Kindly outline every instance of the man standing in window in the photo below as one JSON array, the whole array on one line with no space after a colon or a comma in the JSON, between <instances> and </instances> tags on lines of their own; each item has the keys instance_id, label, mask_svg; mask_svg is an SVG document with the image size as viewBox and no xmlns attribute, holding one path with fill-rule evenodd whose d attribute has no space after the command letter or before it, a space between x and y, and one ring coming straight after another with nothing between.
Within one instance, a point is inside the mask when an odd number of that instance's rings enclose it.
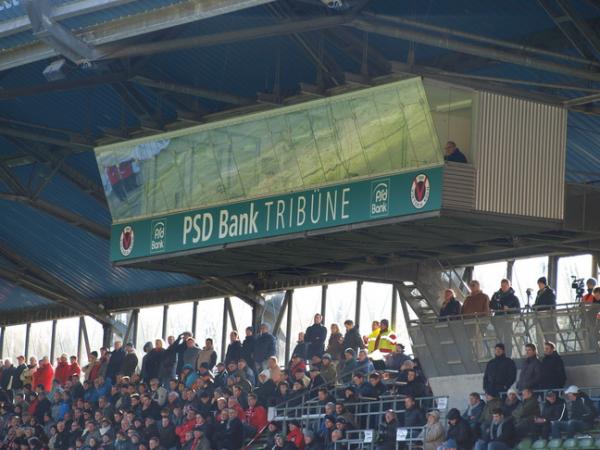
<instances>
[{"instance_id":1,"label":"man standing in window","mask_svg":"<svg viewBox=\"0 0 600 450\"><path fill-rule=\"evenodd\" d=\"M446 161L460 163L467 163L467 158L460 150L456 145L456 143L452 141L448 141L444 148L444 160Z\"/></svg>"}]
</instances>

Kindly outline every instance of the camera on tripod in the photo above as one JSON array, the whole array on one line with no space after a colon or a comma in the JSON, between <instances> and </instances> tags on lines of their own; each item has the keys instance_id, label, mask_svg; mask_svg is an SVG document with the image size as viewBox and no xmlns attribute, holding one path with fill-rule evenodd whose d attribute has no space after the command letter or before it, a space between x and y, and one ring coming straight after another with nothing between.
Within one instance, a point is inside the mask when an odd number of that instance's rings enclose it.
<instances>
[{"instance_id":1,"label":"camera on tripod","mask_svg":"<svg viewBox=\"0 0 600 450\"><path fill-rule=\"evenodd\" d=\"M585 292L585 283L584 278L578 278L575 276L571 276L572 280L571 288L575 290L576 294L576 300L578 301L582 299Z\"/></svg>"}]
</instances>

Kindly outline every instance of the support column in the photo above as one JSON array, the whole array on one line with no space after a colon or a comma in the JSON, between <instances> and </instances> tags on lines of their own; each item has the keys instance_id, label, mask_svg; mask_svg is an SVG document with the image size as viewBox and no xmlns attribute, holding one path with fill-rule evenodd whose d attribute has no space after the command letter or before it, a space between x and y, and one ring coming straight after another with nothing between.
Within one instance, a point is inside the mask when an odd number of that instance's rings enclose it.
<instances>
[{"instance_id":1,"label":"support column","mask_svg":"<svg viewBox=\"0 0 600 450\"><path fill-rule=\"evenodd\" d=\"M135 308L132 312L131 318L132 322L132 334L131 339L136 349L138 346L138 336L139 318L139 314L140 310Z\"/></svg>"},{"instance_id":2,"label":"support column","mask_svg":"<svg viewBox=\"0 0 600 450\"><path fill-rule=\"evenodd\" d=\"M31 323L27 323L26 326L25 346L24 353L27 360L29 357L30 336L31 324ZM52 363L52 361L49 362Z\"/></svg>"},{"instance_id":3,"label":"support column","mask_svg":"<svg viewBox=\"0 0 600 450\"><path fill-rule=\"evenodd\" d=\"M360 321L361 310L362 292L362 281L357 281L356 292L356 296L355 303L356 301L355 322L355 326L358 330L359 329Z\"/></svg>"},{"instance_id":4,"label":"support column","mask_svg":"<svg viewBox=\"0 0 600 450\"><path fill-rule=\"evenodd\" d=\"M83 338L82 337L83 332L82 329L84 325L81 324L85 320L83 316L79 318L78 334L77 345L77 355L78 361L81 361L82 351Z\"/></svg>"},{"instance_id":5,"label":"support column","mask_svg":"<svg viewBox=\"0 0 600 450\"><path fill-rule=\"evenodd\" d=\"M321 299L321 309L322 323L325 323L325 316L327 300L327 295L328 285L324 285L322 286Z\"/></svg>"},{"instance_id":6,"label":"support column","mask_svg":"<svg viewBox=\"0 0 600 450\"><path fill-rule=\"evenodd\" d=\"M225 359L227 340L228 313L226 305L226 300L230 300L227 296L224 300L223 304L222 327L221 353L221 362Z\"/></svg>"},{"instance_id":7,"label":"support column","mask_svg":"<svg viewBox=\"0 0 600 450\"><path fill-rule=\"evenodd\" d=\"M103 324L103 346L109 348L112 346L113 335L112 332L112 328L111 326L107 324Z\"/></svg>"},{"instance_id":8,"label":"support column","mask_svg":"<svg viewBox=\"0 0 600 450\"><path fill-rule=\"evenodd\" d=\"M392 295L391 316L391 326L392 330L396 331L396 322L397 310L398 298L397 291L394 285L391 286L392 290Z\"/></svg>"},{"instance_id":9,"label":"support column","mask_svg":"<svg viewBox=\"0 0 600 450\"><path fill-rule=\"evenodd\" d=\"M194 301L193 304L192 327L191 332L194 337L196 336L197 326L197 321L198 305L198 301Z\"/></svg>"},{"instance_id":10,"label":"support column","mask_svg":"<svg viewBox=\"0 0 600 450\"><path fill-rule=\"evenodd\" d=\"M81 334L83 341L86 353L88 357L92 350L90 344L89 338L87 330L87 326L85 321L85 317L82 317L80 322Z\"/></svg>"},{"instance_id":11,"label":"support column","mask_svg":"<svg viewBox=\"0 0 600 450\"><path fill-rule=\"evenodd\" d=\"M162 339L166 341L167 333L168 315L169 305L164 305L163 308L162 335Z\"/></svg>"},{"instance_id":12,"label":"support column","mask_svg":"<svg viewBox=\"0 0 600 450\"><path fill-rule=\"evenodd\" d=\"M599 254L595 252L592 254L591 273L591 277L595 279L598 279L599 265Z\"/></svg>"},{"instance_id":13,"label":"support column","mask_svg":"<svg viewBox=\"0 0 600 450\"><path fill-rule=\"evenodd\" d=\"M513 271L515 260L509 260L510 261L507 261L506 277L512 284L513 275Z\"/></svg>"},{"instance_id":14,"label":"support column","mask_svg":"<svg viewBox=\"0 0 600 450\"><path fill-rule=\"evenodd\" d=\"M556 287L558 276L558 264L559 256L549 256L548 265L548 273L547 277L548 285L555 289Z\"/></svg>"},{"instance_id":15,"label":"support column","mask_svg":"<svg viewBox=\"0 0 600 450\"><path fill-rule=\"evenodd\" d=\"M291 333L292 324L293 300L293 289L288 291L289 294L287 304L287 317L286 330L285 353L285 363L290 360Z\"/></svg>"},{"instance_id":16,"label":"support column","mask_svg":"<svg viewBox=\"0 0 600 450\"><path fill-rule=\"evenodd\" d=\"M3 353L4 342L5 336L6 328L7 327L4 326L0 327L0 359L4 358Z\"/></svg>"},{"instance_id":17,"label":"support column","mask_svg":"<svg viewBox=\"0 0 600 450\"><path fill-rule=\"evenodd\" d=\"M50 348L50 361L54 361L55 357L56 336L57 320L53 320L52 323L51 337Z\"/></svg>"},{"instance_id":18,"label":"support column","mask_svg":"<svg viewBox=\"0 0 600 450\"><path fill-rule=\"evenodd\" d=\"M466 266L464 269L463 277L463 281L468 285L473 278L474 266Z\"/></svg>"}]
</instances>

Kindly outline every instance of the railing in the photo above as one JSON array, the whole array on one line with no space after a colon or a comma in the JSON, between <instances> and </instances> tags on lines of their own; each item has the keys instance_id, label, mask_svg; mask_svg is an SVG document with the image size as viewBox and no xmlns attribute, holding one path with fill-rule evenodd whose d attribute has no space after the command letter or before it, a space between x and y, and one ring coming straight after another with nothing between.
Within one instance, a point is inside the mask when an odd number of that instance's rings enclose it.
<instances>
[{"instance_id":1,"label":"railing","mask_svg":"<svg viewBox=\"0 0 600 450\"><path fill-rule=\"evenodd\" d=\"M497 342L504 342L506 349L506 354L515 359L525 358L525 344L534 343L541 349L545 341L554 341L561 356L578 355L591 355L600 353L599 339L600 329L598 317L600 305L592 304L573 303L558 305L550 309L544 309L527 307L488 315L458 315L426 320L411 320L407 326L413 342L413 349L424 365L429 376L454 375L460 373L457 366L462 365L462 373L476 373L482 371L482 365L494 356L494 348Z\"/></svg>"},{"instance_id":2,"label":"railing","mask_svg":"<svg viewBox=\"0 0 600 450\"><path fill-rule=\"evenodd\" d=\"M344 403L345 408L353 415L356 429L376 429L385 411L391 409L400 414L404 414L404 398L396 395L386 395L376 399L364 399L358 402ZM315 401L308 401L304 404L296 407L289 407L285 405L275 408L275 415L269 419L285 424L290 420L298 420L303 428L315 429L325 417L324 406ZM415 399L418 406L425 411L435 409L439 411L441 420L445 418L448 407L448 396L441 397L425 397Z\"/></svg>"},{"instance_id":3,"label":"railing","mask_svg":"<svg viewBox=\"0 0 600 450\"><path fill-rule=\"evenodd\" d=\"M378 440L378 432L374 430L351 430L346 433L346 437L334 443L334 450L343 450L358 449L371 450L382 444ZM396 429L395 449L406 448L411 449L415 447L422 447L422 434L424 427L400 427ZM390 448L387 444L385 448Z\"/></svg>"}]
</instances>

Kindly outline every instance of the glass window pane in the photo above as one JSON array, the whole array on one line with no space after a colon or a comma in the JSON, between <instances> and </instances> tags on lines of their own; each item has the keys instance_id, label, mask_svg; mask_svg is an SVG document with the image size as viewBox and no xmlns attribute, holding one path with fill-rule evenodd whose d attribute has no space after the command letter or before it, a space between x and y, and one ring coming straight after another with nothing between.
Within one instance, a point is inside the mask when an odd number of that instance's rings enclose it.
<instances>
[{"instance_id":1,"label":"glass window pane","mask_svg":"<svg viewBox=\"0 0 600 450\"><path fill-rule=\"evenodd\" d=\"M519 299L522 307L528 306L528 298L526 292L528 288L532 289L532 293L530 299L530 304L533 305L537 290L537 286L536 282L539 277L547 275L548 265L548 257L536 257L534 258L520 259L515 261L513 268L512 286L515 291L515 293Z\"/></svg>"},{"instance_id":2,"label":"glass window pane","mask_svg":"<svg viewBox=\"0 0 600 450\"><path fill-rule=\"evenodd\" d=\"M224 298L217 298L215 299L203 300L199 302L198 308L197 331L197 342L200 347L204 347L206 338L212 338L215 350L220 358L221 352L222 329L223 319L223 314Z\"/></svg>"},{"instance_id":3,"label":"glass window pane","mask_svg":"<svg viewBox=\"0 0 600 450\"><path fill-rule=\"evenodd\" d=\"M55 349L55 355L58 356L64 353L70 356L73 355L77 355L78 336L80 319L76 317L74 318L62 319L57 321ZM84 359L85 348L85 344L82 342L82 359ZM87 362L87 355L85 355L85 359Z\"/></svg>"},{"instance_id":4,"label":"glass window pane","mask_svg":"<svg viewBox=\"0 0 600 450\"><path fill-rule=\"evenodd\" d=\"M167 336L172 335L176 337L181 333L185 331L191 331L193 315L193 302L187 302L183 303L178 303L169 305L167 321Z\"/></svg>"},{"instance_id":5,"label":"glass window pane","mask_svg":"<svg viewBox=\"0 0 600 450\"><path fill-rule=\"evenodd\" d=\"M343 324L345 320L355 320L356 302L356 282L347 282L343 283L338 283L329 285L327 293L327 301L325 319L326 317L326 324L337 323L343 333L344 328Z\"/></svg>"},{"instance_id":6,"label":"glass window pane","mask_svg":"<svg viewBox=\"0 0 600 450\"><path fill-rule=\"evenodd\" d=\"M87 330L91 350L100 353L99 349L102 347L103 341L103 328L101 324L97 321L89 317L85 317L86 330ZM81 365L87 364L88 356L83 352L81 356Z\"/></svg>"},{"instance_id":7,"label":"glass window pane","mask_svg":"<svg viewBox=\"0 0 600 450\"><path fill-rule=\"evenodd\" d=\"M314 323L314 315L321 312L321 306L322 286L315 286L313 287L302 288L294 290L292 314L292 321L290 347L290 352L293 352L294 346L296 345L299 332L305 332L308 327Z\"/></svg>"},{"instance_id":8,"label":"glass window pane","mask_svg":"<svg viewBox=\"0 0 600 450\"><path fill-rule=\"evenodd\" d=\"M497 263L483 264L476 265L474 268L473 279L479 281L482 291L491 298L494 292L498 291L500 287L500 280L506 277L507 262L498 262Z\"/></svg>"},{"instance_id":9,"label":"glass window pane","mask_svg":"<svg viewBox=\"0 0 600 450\"><path fill-rule=\"evenodd\" d=\"M388 284L364 282L362 286L362 299L361 306L360 329L361 336L365 336L371 333L371 325L374 320L379 321L384 318L391 322L392 287Z\"/></svg>"},{"instance_id":10,"label":"glass window pane","mask_svg":"<svg viewBox=\"0 0 600 450\"><path fill-rule=\"evenodd\" d=\"M584 290L586 280L591 277L592 267L592 257L590 254L567 257L561 257L558 261L558 275L557 286L552 286L556 289L557 295L557 303L571 303L581 300L576 298L577 292L571 286L575 279L582 279L584 284ZM587 294L587 289L583 292Z\"/></svg>"},{"instance_id":11,"label":"glass window pane","mask_svg":"<svg viewBox=\"0 0 600 450\"><path fill-rule=\"evenodd\" d=\"M52 324L51 320L46 322L32 323L30 333L29 353L39 359L45 356L50 357L50 350L51 338ZM53 365L56 362L52 361Z\"/></svg>"},{"instance_id":12,"label":"glass window pane","mask_svg":"<svg viewBox=\"0 0 600 450\"><path fill-rule=\"evenodd\" d=\"M142 308L139 313L138 320L137 351L138 355L143 355L142 349L146 342L152 342L154 347L154 340L162 337L162 328L163 306L155 306L157 307Z\"/></svg>"},{"instance_id":13,"label":"glass window pane","mask_svg":"<svg viewBox=\"0 0 600 450\"><path fill-rule=\"evenodd\" d=\"M5 329L3 348L3 357L15 360L17 356L24 354L25 347L26 327L25 323L20 325L8 326Z\"/></svg>"}]
</instances>

